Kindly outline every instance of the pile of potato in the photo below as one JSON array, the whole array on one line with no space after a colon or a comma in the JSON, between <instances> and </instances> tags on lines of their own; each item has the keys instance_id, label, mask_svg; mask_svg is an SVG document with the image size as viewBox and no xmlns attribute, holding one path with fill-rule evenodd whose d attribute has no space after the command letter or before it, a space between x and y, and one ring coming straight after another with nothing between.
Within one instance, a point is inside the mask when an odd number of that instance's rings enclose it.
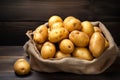
<instances>
[{"instance_id":1,"label":"pile of potato","mask_svg":"<svg viewBox=\"0 0 120 80\"><path fill-rule=\"evenodd\" d=\"M54 15L55 16L51 16L48 21L48 25L43 24L43 25L38 26L33 33L33 40L35 41L36 45L36 46L40 52L40 56L45 59L52 58L57 58L59 59L67 57L73 57L86 60L93 60L93 59L98 57L101 56L104 51L109 47L109 43L103 34L100 28L97 26L92 25L90 21L84 21L82 22L78 19L72 16L69 16L67 17L63 20L60 16Z\"/></svg>"}]
</instances>

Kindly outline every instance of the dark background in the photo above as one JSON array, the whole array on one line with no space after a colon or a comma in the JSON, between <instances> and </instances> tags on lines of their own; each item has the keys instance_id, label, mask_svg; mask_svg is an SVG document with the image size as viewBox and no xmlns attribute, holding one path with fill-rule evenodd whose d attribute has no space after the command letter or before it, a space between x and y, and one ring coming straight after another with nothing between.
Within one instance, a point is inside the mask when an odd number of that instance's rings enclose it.
<instances>
[{"instance_id":1,"label":"dark background","mask_svg":"<svg viewBox=\"0 0 120 80\"><path fill-rule=\"evenodd\" d=\"M100 21L105 24L105 25L111 33L114 39L118 46L120 46L120 5L120 1L118 0L0 0L0 45L24 45L24 44L28 39L28 38L25 34L27 30L33 30L38 26L44 23L48 20L50 16L54 15L58 15L62 17L63 19L66 17L71 15L76 17L80 19L82 21L86 20L93 21Z\"/></svg>"}]
</instances>

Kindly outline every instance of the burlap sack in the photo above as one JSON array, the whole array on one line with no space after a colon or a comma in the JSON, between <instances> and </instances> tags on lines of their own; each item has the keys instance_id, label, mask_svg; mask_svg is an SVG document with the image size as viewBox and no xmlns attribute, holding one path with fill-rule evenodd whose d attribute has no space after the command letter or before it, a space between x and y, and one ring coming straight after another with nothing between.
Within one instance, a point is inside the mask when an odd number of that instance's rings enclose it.
<instances>
[{"instance_id":1,"label":"burlap sack","mask_svg":"<svg viewBox=\"0 0 120 80\"><path fill-rule=\"evenodd\" d=\"M91 61L83 60L75 58L70 57L61 59L45 59L41 58L39 51L37 50L35 42L32 40L32 36L33 32L32 31L28 31L27 34L28 38L29 36L29 41L26 42L24 46L24 49L28 55L30 60L31 66L32 69L36 71L43 72L60 72L58 71L67 72L79 74L99 74L103 72L108 68L111 66L111 65L115 60L118 55L118 52L119 50L113 39L111 35L104 25L101 22L97 21L96 22L92 22L93 25L96 25L100 27L103 33L109 42L110 44L109 48L106 50L104 52L99 58L94 59Z\"/></svg>"}]
</instances>

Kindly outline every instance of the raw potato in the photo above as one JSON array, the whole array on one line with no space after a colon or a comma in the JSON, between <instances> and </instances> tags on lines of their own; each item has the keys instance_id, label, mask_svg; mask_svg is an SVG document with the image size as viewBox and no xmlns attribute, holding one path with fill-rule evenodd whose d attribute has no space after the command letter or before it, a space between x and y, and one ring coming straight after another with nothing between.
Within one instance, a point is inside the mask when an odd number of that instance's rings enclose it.
<instances>
[{"instance_id":1,"label":"raw potato","mask_svg":"<svg viewBox=\"0 0 120 80\"><path fill-rule=\"evenodd\" d=\"M94 27L94 31L97 32L101 32L102 33L101 29L99 27L95 26ZM109 43L105 37L104 36L105 40L105 48L106 50L109 46Z\"/></svg>"},{"instance_id":2,"label":"raw potato","mask_svg":"<svg viewBox=\"0 0 120 80\"><path fill-rule=\"evenodd\" d=\"M51 29L52 24L56 22L63 22L62 18L60 16L54 15L55 16L51 16L48 21L48 24Z\"/></svg>"},{"instance_id":3,"label":"raw potato","mask_svg":"<svg viewBox=\"0 0 120 80\"><path fill-rule=\"evenodd\" d=\"M86 47L89 43L89 37L85 32L77 31L79 30L75 30L73 31L69 34L69 38L76 46L81 47Z\"/></svg>"},{"instance_id":4,"label":"raw potato","mask_svg":"<svg viewBox=\"0 0 120 80\"><path fill-rule=\"evenodd\" d=\"M105 48L106 50L109 46L109 43L105 37Z\"/></svg>"},{"instance_id":5,"label":"raw potato","mask_svg":"<svg viewBox=\"0 0 120 80\"><path fill-rule=\"evenodd\" d=\"M33 38L35 42L40 43L42 43L46 41L48 37L48 30L46 25L39 25L41 26L37 27L33 34Z\"/></svg>"},{"instance_id":6,"label":"raw potato","mask_svg":"<svg viewBox=\"0 0 120 80\"><path fill-rule=\"evenodd\" d=\"M74 45L71 40L67 39L64 39L60 42L59 47L60 51L66 54L68 54L72 53L74 49Z\"/></svg>"},{"instance_id":7,"label":"raw potato","mask_svg":"<svg viewBox=\"0 0 120 80\"><path fill-rule=\"evenodd\" d=\"M41 57L45 59L52 58L62 58L71 56L72 53L74 57L76 57L87 60L91 60L96 57L96 58L100 56L103 52L105 50L109 47L110 44L109 43L105 37L103 35L102 31L99 26L95 25L97 26L93 25L90 21L84 21L82 22L77 18L73 16L69 16L64 19L64 22L63 20L60 16L54 15L49 18L48 23L45 24L47 25L40 25L38 28L37 27L33 33L33 40L35 41L37 49L38 49L41 54Z\"/></svg>"},{"instance_id":8,"label":"raw potato","mask_svg":"<svg viewBox=\"0 0 120 80\"><path fill-rule=\"evenodd\" d=\"M69 17L65 19L63 23L64 23L64 27L70 32L74 30L80 30L82 28L81 23L82 22L78 19L73 17Z\"/></svg>"},{"instance_id":9,"label":"raw potato","mask_svg":"<svg viewBox=\"0 0 120 80\"><path fill-rule=\"evenodd\" d=\"M54 42L52 43L56 43L62 40L63 39L67 38L69 34L69 32L64 28L57 28L55 29L54 29L49 32L49 36L48 37L49 41Z\"/></svg>"},{"instance_id":10,"label":"raw potato","mask_svg":"<svg viewBox=\"0 0 120 80\"><path fill-rule=\"evenodd\" d=\"M31 70L30 65L25 59L19 58L21 59L16 60L16 62L14 64L14 70L17 75L26 75L30 73L30 68Z\"/></svg>"},{"instance_id":11,"label":"raw potato","mask_svg":"<svg viewBox=\"0 0 120 80\"><path fill-rule=\"evenodd\" d=\"M69 16L65 18L63 22L63 24L65 24L71 19L75 19L75 17L73 16Z\"/></svg>"},{"instance_id":12,"label":"raw potato","mask_svg":"<svg viewBox=\"0 0 120 80\"><path fill-rule=\"evenodd\" d=\"M102 32L100 28L96 26L94 26L94 31L97 32Z\"/></svg>"},{"instance_id":13,"label":"raw potato","mask_svg":"<svg viewBox=\"0 0 120 80\"><path fill-rule=\"evenodd\" d=\"M88 21L84 21L81 23L82 27L81 31L82 31L88 34L89 37L91 37L94 32L94 28L92 24L90 24L92 23Z\"/></svg>"},{"instance_id":14,"label":"raw potato","mask_svg":"<svg viewBox=\"0 0 120 80\"><path fill-rule=\"evenodd\" d=\"M66 54L60 51L57 51L55 57L55 58L59 58L59 59L67 57L71 57L71 54Z\"/></svg>"},{"instance_id":15,"label":"raw potato","mask_svg":"<svg viewBox=\"0 0 120 80\"><path fill-rule=\"evenodd\" d=\"M97 58L97 57L101 56L101 55L103 52L105 48L105 40L103 35L101 34L103 33L98 32L94 32L92 36L91 37L90 41L89 48L93 56Z\"/></svg>"},{"instance_id":16,"label":"raw potato","mask_svg":"<svg viewBox=\"0 0 120 80\"><path fill-rule=\"evenodd\" d=\"M62 22L56 22L52 24L51 29L52 30L58 28L63 28L64 26Z\"/></svg>"},{"instance_id":17,"label":"raw potato","mask_svg":"<svg viewBox=\"0 0 120 80\"><path fill-rule=\"evenodd\" d=\"M45 42L42 47L41 50L41 57L45 59L52 58L53 58L56 52L56 48L54 44L50 42Z\"/></svg>"},{"instance_id":18,"label":"raw potato","mask_svg":"<svg viewBox=\"0 0 120 80\"><path fill-rule=\"evenodd\" d=\"M72 52L73 57L79 58L85 60L92 60L93 58L93 57L90 52L87 48L76 47L73 53Z\"/></svg>"},{"instance_id":19,"label":"raw potato","mask_svg":"<svg viewBox=\"0 0 120 80\"><path fill-rule=\"evenodd\" d=\"M48 29L48 36L50 32L51 31L49 27Z\"/></svg>"}]
</instances>

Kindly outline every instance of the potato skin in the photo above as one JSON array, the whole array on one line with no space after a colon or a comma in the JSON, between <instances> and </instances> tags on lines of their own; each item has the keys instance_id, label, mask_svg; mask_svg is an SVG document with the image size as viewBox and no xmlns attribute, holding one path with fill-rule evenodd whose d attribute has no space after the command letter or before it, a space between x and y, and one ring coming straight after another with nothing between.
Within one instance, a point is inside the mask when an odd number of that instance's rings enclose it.
<instances>
[{"instance_id":1,"label":"potato skin","mask_svg":"<svg viewBox=\"0 0 120 80\"><path fill-rule=\"evenodd\" d=\"M74 45L71 40L67 39L64 39L60 42L59 47L60 51L66 54L68 54L72 53L74 49Z\"/></svg>"},{"instance_id":2,"label":"potato skin","mask_svg":"<svg viewBox=\"0 0 120 80\"><path fill-rule=\"evenodd\" d=\"M41 57L45 59L52 58L53 58L56 52L56 48L54 44L50 42L45 42L42 47L41 50Z\"/></svg>"},{"instance_id":3,"label":"potato skin","mask_svg":"<svg viewBox=\"0 0 120 80\"><path fill-rule=\"evenodd\" d=\"M57 15L54 15L50 17L48 21L48 24L51 29L52 24L56 23L57 22L63 22L62 18L61 17Z\"/></svg>"},{"instance_id":4,"label":"potato skin","mask_svg":"<svg viewBox=\"0 0 120 80\"><path fill-rule=\"evenodd\" d=\"M77 46L72 54L73 56L74 57L85 60L90 60L88 61L93 60L93 57L90 52L87 48L78 47Z\"/></svg>"},{"instance_id":5,"label":"potato skin","mask_svg":"<svg viewBox=\"0 0 120 80\"><path fill-rule=\"evenodd\" d=\"M100 28L96 26L94 26L94 31L97 32L102 32Z\"/></svg>"},{"instance_id":6,"label":"potato skin","mask_svg":"<svg viewBox=\"0 0 120 80\"><path fill-rule=\"evenodd\" d=\"M63 28L64 27L63 22L57 22L53 23L50 29L51 30L58 28Z\"/></svg>"},{"instance_id":7,"label":"potato skin","mask_svg":"<svg viewBox=\"0 0 120 80\"><path fill-rule=\"evenodd\" d=\"M105 49L109 48L109 44L110 45L107 39L105 37Z\"/></svg>"},{"instance_id":8,"label":"potato skin","mask_svg":"<svg viewBox=\"0 0 120 80\"><path fill-rule=\"evenodd\" d=\"M40 26L36 28L33 34L33 40L38 43L43 43L47 40L48 36L48 30L46 25L40 25Z\"/></svg>"},{"instance_id":9,"label":"potato skin","mask_svg":"<svg viewBox=\"0 0 120 80\"><path fill-rule=\"evenodd\" d=\"M69 34L69 38L76 46L81 47L86 47L89 43L89 37L85 32L77 31L79 30L75 30L73 31Z\"/></svg>"},{"instance_id":10,"label":"potato skin","mask_svg":"<svg viewBox=\"0 0 120 80\"><path fill-rule=\"evenodd\" d=\"M75 19L75 17L73 16L69 16L65 18L63 22L65 24L71 19Z\"/></svg>"},{"instance_id":11,"label":"potato skin","mask_svg":"<svg viewBox=\"0 0 120 80\"><path fill-rule=\"evenodd\" d=\"M31 70L30 64L23 58L21 58L17 60L16 61L13 66L13 68L16 74L19 75L26 75L30 73L30 68Z\"/></svg>"},{"instance_id":12,"label":"potato skin","mask_svg":"<svg viewBox=\"0 0 120 80\"><path fill-rule=\"evenodd\" d=\"M86 33L87 33L90 38L94 32L94 28L90 21L84 21L80 24L82 25L82 29L81 30Z\"/></svg>"},{"instance_id":13,"label":"potato skin","mask_svg":"<svg viewBox=\"0 0 120 80\"><path fill-rule=\"evenodd\" d=\"M60 58L71 57L71 54L66 54L60 51L57 51L55 55L55 58L62 59Z\"/></svg>"},{"instance_id":14,"label":"potato skin","mask_svg":"<svg viewBox=\"0 0 120 80\"><path fill-rule=\"evenodd\" d=\"M47 23L44 24L39 26L34 30L32 38L34 41L36 45L36 47L40 53L41 54L40 57L44 58L42 59L54 58L59 59L57 58L71 57L69 56L79 58L87 60L91 60L95 58L97 58L101 56L104 50L105 50L110 47L108 46L110 45L108 40L102 35L104 35L99 25L95 25L91 23L93 22L87 21L88 20L82 22L77 18L73 16L69 16L67 17L63 20L60 16L56 15L53 15L48 19ZM82 53L86 53L84 54L82 56Z\"/></svg>"},{"instance_id":15,"label":"potato skin","mask_svg":"<svg viewBox=\"0 0 120 80\"><path fill-rule=\"evenodd\" d=\"M81 23L82 22L78 19L74 17L69 17L65 19L63 23L64 23L64 27L70 32L74 30L80 30L82 28Z\"/></svg>"},{"instance_id":16,"label":"potato skin","mask_svg":"<svg viewBox=\"0 0 120 80\"><path fill-rule=\"evenodd\" d=\"M61 40L67 38L69 34L69 32L64 28L58 28L54 29L49 32L49 36L48 37L49 41L53 42L54 43L60 42Z\"/></svg>"},{"instance_id":17,"label":"potato skin","mask_svg":"<svg viewBox=\"0 0 120 80\"><path fill-rule=\"evenodd\" d=\"M89 50L90 50L93 56L97 58L98 57L102 54L105 48L105 40L103 35L101 34L103 33L98 32L94 32L92 36L91 37L89 46Z\"/></svg>"}]
</instances>

